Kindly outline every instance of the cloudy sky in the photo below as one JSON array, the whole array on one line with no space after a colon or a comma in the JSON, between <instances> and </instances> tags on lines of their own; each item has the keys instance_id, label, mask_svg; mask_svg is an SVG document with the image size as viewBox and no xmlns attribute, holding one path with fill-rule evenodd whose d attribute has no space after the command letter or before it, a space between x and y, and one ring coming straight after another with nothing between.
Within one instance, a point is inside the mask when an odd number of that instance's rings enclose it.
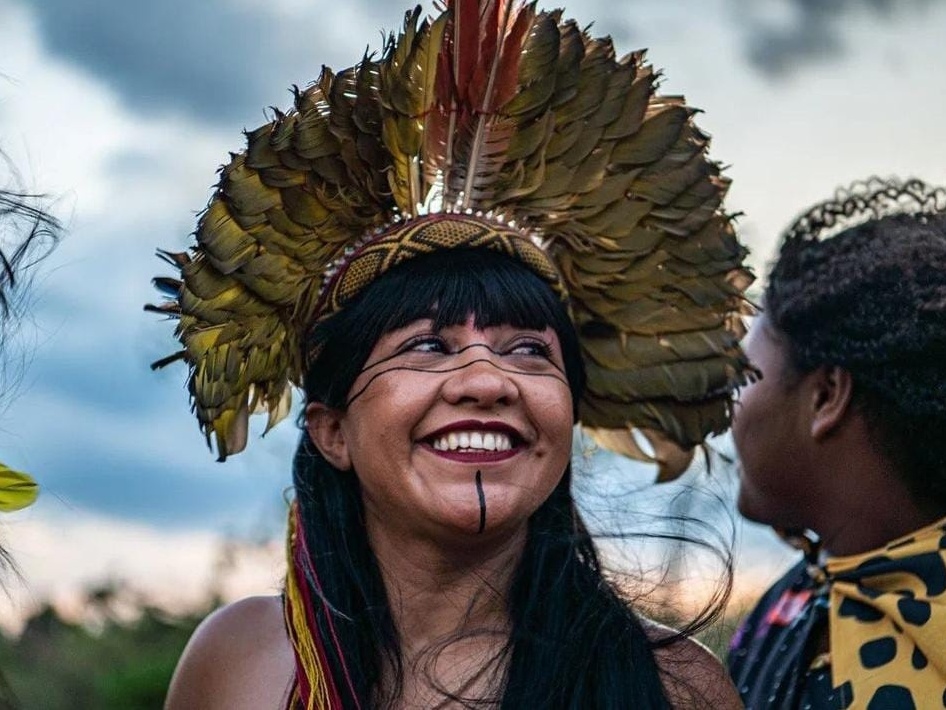
<instances>
[{"instance_id":1,"label":"cloudy sky","mask_svg":"<svg viewBox=\"0 0 946 710\"><path fill-rule=\"evenodd\" d=\"M60 582L106 575L146 576L143 560L164 579L211 557L214 537L226 532L251 535L277 530L296 432L290 420L225 464L215 464L189 412L182 366L152 374L147 364L173 350L172 325L142 311L142 304L156 299L149 278L164 271L154 249L183 249L228 151L242 148L242 130L265 122L265 107L290 105L290 87L314 80L323 64L343 69L380 44L382 30L399 26L405 5L391 0L162 0L0 0L0 146L18 165L22 187L51 194L68 233L35 283L32 313L19 342L27 362L16 397L6 397L0 419L1 460L35 474L44 487L36 507L7 520L1 533L19 558L36 596ZM650 60L664 71L664 92L683 94L704 112L699 123L714 136L712 156L726 164L733 182L728 209L745 213L738 223L757 272L763 273L779 231L803 206L829 195L836 185L873 174L915 176L946 184L946 144L940 129L945 115L946 3L929 0L636 0L583 0L566 9L596 34L612 34L620 53L647 46Z\"/></svg>"}]
</instances>

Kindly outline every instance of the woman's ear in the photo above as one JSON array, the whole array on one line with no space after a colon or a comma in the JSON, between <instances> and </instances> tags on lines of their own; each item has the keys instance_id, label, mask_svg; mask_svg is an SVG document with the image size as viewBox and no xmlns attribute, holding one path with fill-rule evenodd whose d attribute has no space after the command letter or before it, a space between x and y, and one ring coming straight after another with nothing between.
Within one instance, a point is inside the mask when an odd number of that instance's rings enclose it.
<instances>
[{"instance_id":1,"label":"woman's ear","mask_svg":"<svg viewBox=\"0 0 946 710\"><path fill-rule=\"evenodd\" d=\"M838 428L849 411L853 394L853 381L849 371L837 366L825 366L819 368L810 375L813 377L811 433L814 440L822 440Z\"/></svg>"},{"instance_id":2,"label":"woman's ear","mask_svg":"<svg viewBox=\"0 0 946 710\"><path fill-rule=\"evenodd\" d=\"M306 430L311 440L326 460L334 467L342 471L347 471L351 469L351 459L341 425L343 415L341 411L330 408L321 403L314 402L307 405L305 412Z\"/></svg>"}]
</instances>

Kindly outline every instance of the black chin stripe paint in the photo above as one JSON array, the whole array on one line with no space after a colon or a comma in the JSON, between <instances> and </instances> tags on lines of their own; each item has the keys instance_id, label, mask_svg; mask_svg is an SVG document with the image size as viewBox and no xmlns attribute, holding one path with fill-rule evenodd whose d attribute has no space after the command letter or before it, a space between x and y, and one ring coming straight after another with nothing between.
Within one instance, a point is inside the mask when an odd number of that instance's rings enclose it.
<instances>
[{"instance_id":1,"label":"black chin stripe paint","mask_svg":"<svg viewBox=\"0 0 946 710\"><path fill-rule=\"evenodd\" d=\"M480 517L478 534L484 533L486 522L486 503L485 494L482 483L482 473L478 470L475 476L475 484L478 496L480 511Z\"/></svg>"}]
</instances>

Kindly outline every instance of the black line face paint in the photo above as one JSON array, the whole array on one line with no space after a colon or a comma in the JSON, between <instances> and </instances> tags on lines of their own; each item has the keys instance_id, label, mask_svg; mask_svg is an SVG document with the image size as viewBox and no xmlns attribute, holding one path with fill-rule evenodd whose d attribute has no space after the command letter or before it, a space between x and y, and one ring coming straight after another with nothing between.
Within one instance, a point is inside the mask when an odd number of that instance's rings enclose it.
<instances>
[{"instance_id":1,"label":"black line face paint","mask_svg":"<svg viewBox=\"0 0 946 710\"><path fill-rule=\"evenodd\" d=\"M473 348L482 348L495 355L500 357L504 356L502 352L484 343L471 343L447 355L459 355ZM403 355L405 351L400 350L373 362L366 364L362 369L359 374L363 374L372 369ZM548 363L564 377L565 373L564 369L555 363L550 361ZM521 372L511 368L510 372ZM532 374L525 371L523 374ZM431 370L435 372L440 370Z\"/></svg>"},{"instance_id":2,"label":"black line face paint","mask_svg":"<svg viewBox=\"0 0 946 710\"><path fill-rule=\"evenodd\" d=\"M444 374L459 371L480 363L490 364L498 370L509 374L533 377L547 377L559 381L567 387L569 386L563 370L556 363L550 363L557 372L553 373L532 372L503 366L488 358L477 358L462 365L453 367L425 368L413 366L393 366L374 373L362 387L348 398L346 408L350 405L368 390L375 380L384 375L397 371L406 371L430 374ZM359 376L404 354L399 352L369 364L362 369ZM459 355L472 348L484 348L492 354L502 357L501 353L484 344L476 343L462 348L454 353L450 353L447 357Z\"/></svg>"},{"instance_id":3,"label":"black line face paint","mask_svg":"<svg viewBox=\"0 0 946 710\"><path fill-rule=\"evenodd\" d=\"M475 475L475 485L478 497L480 509L480 516L478 534L484 533L486 522L486 503L485 494L482 483L482 473L478 469Z\"/></svg>"}]
</instances>

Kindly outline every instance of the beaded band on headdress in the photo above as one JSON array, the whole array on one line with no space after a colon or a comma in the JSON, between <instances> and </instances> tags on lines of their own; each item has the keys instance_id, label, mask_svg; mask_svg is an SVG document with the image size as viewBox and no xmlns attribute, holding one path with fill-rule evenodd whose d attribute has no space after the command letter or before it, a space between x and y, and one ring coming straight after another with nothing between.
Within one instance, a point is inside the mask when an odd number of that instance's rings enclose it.
<instances>
[{"instance_id":1,"label":"beaded band on headdress","mask_svg":"<svg viewBox=\"0 0 946 710\"><path fill-rule=\"evenodd\" d=\"M341 259L333 263L324 274L313 316L315 320L322 320L334 314L363 289L392 267L417 256L445 249L489 249L506 255L523 263L545 280L565 300L568 294L558 272L545 251L527 234L483 214L461 214L441 213L417 217L405 222L399 222L357 245Z\"/></svg>"},{"instance_id":2,"label":"beaded band on headdress","mask_svg":"<svg viewBox=\"0 0 946 710\"><path fill-rule=\"evenodd\" d=\"M267 411L271 427L288 413L291 387L301 382L307 360L302 351L305 334L317 318L326 318L390 266L432 249L486 247L522 260L566 298L580 336L588 374L588 390L580 405L580 422L604 445L646 460L630 431L637 427L649 434L667 476L683 469L690 448L729 425L732 393L750 371L739 346L749 273L743 268L744 250L721 206L728 182L707 155L708 142L681 97L656 95L657 76L639 51L616 60L610 39L594 39L558 11L546 12L508 0L457 0L422 22L419 8L407 14L403 32L388 39L383 52L337 74L328 69L306 91L297 91L294 109L247 135L247 148L222 169L218 188L197 226L197 243L188 254L163 254L181 273L181 279L156 279L171 300L154 309L176 317L183 349L155 365L183 358L191 369L189 389L200 425L223 459L245 448L249 412Z\"/></svg>"}]
</instances>

